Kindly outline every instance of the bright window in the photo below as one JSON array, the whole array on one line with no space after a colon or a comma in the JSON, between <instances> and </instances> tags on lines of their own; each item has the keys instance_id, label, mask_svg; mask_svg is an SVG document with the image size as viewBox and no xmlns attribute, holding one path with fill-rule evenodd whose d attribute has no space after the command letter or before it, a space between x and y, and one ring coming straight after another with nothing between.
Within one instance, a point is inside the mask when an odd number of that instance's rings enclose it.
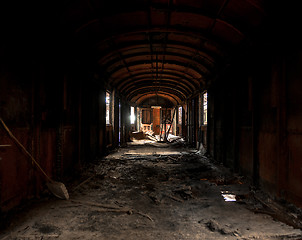
<instances>
[{"instance_id":1,"label":"bright window","mask_svg":"<svg viewBox=\"0 0 302 240\"><path fill-rule=\"evenodd\" d=\"M131 107L130 123L133 124L135 123L135 111L134 107Z\"/></svg>"},{"instance_id":2,"label":"bright window","mask_svg":"<svg viewBox=\"0 0 302 240\"><path fill-rule=\"evenodd\" d=\"M206 125L207 125L207 104L208 106L207 97L207 93L206 91L203 95L203 124Z\"/></svg>"},{"instance_id":3,"label":"bright window","mask_svg":"<svg viewBox=\"0 0 302 240\"><path fill-rule=\"evenodd\" d=\"M180 107L182 106L178 107L178 124L182 124L182 107Z\"/></svg>"},{"instance_id":4,"label":"bright window","mask_svg":"<svg viewBox=\"0 0 302 240\"><path fill-rule=\"evenodd\" d=\"M111 116L110 118L111 112L110 104L111 98L111 94L108 92L106 92L106 123L107 125L111 124Z\"/></svg>"}]
</instances>

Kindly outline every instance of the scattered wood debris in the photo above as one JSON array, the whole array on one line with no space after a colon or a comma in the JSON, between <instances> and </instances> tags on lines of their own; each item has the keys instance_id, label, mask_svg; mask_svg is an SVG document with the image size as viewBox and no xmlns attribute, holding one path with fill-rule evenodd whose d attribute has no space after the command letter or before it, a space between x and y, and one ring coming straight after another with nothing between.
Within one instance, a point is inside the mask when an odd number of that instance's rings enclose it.
<instances>
[{"instance_id":1,"label":"scattered wood debris","mask_svg":"<svg viewBox=\"0 0 302 240\"><path fill-rule=\"evenodd\" d=\"M99 160L89 167L77 180L75 184L71 185L73 190L68 201L54 200L46 200L47 204L31 211L25 211L24 215L14 219L19 222L11 226L4 235L0 233L0 238L10 239L37 239L80 239L84 240L93 239L168 239L205 239L209 240L236 239L299 239L302 232L290 226L300 226L291 224L288 218L278 218L278 214L282 216L284 209L280 209L264 199L258 199L253 196L253 192L246 180L218 164L214 164L210 159L185 146L181 147L167 143L145 144L132 145L128 148L122 148ZM225 202L222 193L233 193L236 201L232 202ZM300 214L293 215L298 219Z\"/></svg>"}]
</instances>

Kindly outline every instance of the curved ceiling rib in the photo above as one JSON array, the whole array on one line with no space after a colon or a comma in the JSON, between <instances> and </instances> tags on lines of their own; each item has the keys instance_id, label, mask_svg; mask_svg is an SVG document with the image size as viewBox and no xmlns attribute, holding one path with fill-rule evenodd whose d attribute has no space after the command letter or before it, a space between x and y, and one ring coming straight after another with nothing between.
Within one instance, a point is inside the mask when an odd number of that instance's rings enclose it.
<instances>
[{"instance_id":1,"label":"curved ceiling rib","mask_svg":"<svg viewBox=\"0 0 302 240\"><path fill-rule=\"evenodd\" d=\"M157 70L154 71L156 76L156 77L155 81L160 81L162 77L162 74L165 73L164 68L169 68L167 69L173 68L177 71L181 71L187 73L191 73L195 76L196 76L194 79L199 81L200 84L204 84L205 82L203 79L204 76L208 76L210 74L206 74L200 71L200 69L196 69L197 67L188 63L179 62L175 61L165 61L165 63L159 63L153 62L153 65L158 65ZM137 67L142 66L144 66L146 70L151 69L151 66L143 61L135 61L137 62L122 64L118 64L115 68L111 69L108 70L111 72L107 72L111 77L111 73L119 72L123 72L123 69L126 76L131 75L131 73L136 71Z\"/></svg>"},{"instance_id":2,"label":"curved ceiling rib","mask_svg":"<svg viewBox=\"0 0 302 240\"><path fill-rule=\"evenodd\" d=\"M223 56L228 54L226 48L230 46L228 44L216 41L208 36L203 34L198 31L185 31L185 29L180 29L176 27L172 28L170 27L164 30L156 28L148 28L137 30L133 29L126 32L115 33L114 37L112 36L101 36L95 35L94 42L91 42L91 44L95 44L92 49L96 49L104 56L108 54L113 50L112 41L119 45L121 50L126 50L130 46L136 46L145 45L147 42L151 48L154 45L158 45L162 44L163 38L167 33L169 37L169 41L167 42L167 46L176 46L175 48L185 49L183 50L189 49L194 51L198 51L202 54L209 56Z\"/></svg>"},{"instance_id":3,"label":"curved ceiling rib","mask_svg":"<svg viewBox=\"0 0 302 240\"><path fill-rule=\"evenodd\" d=\"M158 82L154 82L154 78L147 78L145 77L138 80L132 81L127 83L120 86L119 86L118 90L121 92L123 92L131 87L132 85L135 86L139 84L145 83L149 85L156 85L154 84ZM169 83L172 86L176 88L180 88L184 90L182 91L189 93L195 90L194 89L187 86L185 82L184 82L180 79L172 79L171 77L167 78L169 77L165 78L162 78L162 81L165 82Z\"/></svg>"},{"instance_id":4,"label":"curved ceiling rib","mask_svg":"<svg viewBox=\"0 0 302 240\"><path fill-rule=\"evenodd\" d=\"M120 75L112 75L111 81L108 83L111 83L119 88L120 88L127 83L131 83L131 81L134 81L138 79L142 79L146 77L153 78L154 80L154 74L155 74L152 70L148 69L146 71L145 67L144 69L138 69L132 74L126 77L120 77ZM168 69L166 68L164 73L161 75L163 79L164 78L174 79L178 79L188 85L191 89L195 89L201 86L199 81L200 79L194 76L193 76L188 73L182 72L176 69Z\"/></svg>"},{"instance_id":5,"label":"curved ceiling rib","mask_svg":"<svg viewBox=\"0 0 302 240\"><path fill-rule=\"evenodd\" d=\"M148 55L153 53L158 54L163 54L159 51L155 52L154 50L150 51L150 45L142 43L137 43L136 45L132 45L124 46L118 49L113 49L107 54L102 54L100 59L97 61L103 64L106 64L114 59L115 59L117 51L118 52L123 52L124 57L125 56L137 56L135 55L141 56ZM187 47L182 45L170 44L171 43L167 44L166 50L170 55L177 56L190 56L194 58L192 59L197 59L201 60L207 65L212 68L215 64L215 59L209 54L206 53L207 49L203 49L203 51L201 51L195 48ZM152 47L153 49L157 49L160 47L159 44L155 44L153 41Z\"/></svg>"},{"instance_id":6,"label":"curved ceiling rib","mask_svg":"<svg viewBox=\"0 0 302 240\"><path fill-rule=\"evenodd\" d=\"M192 69L187 67L188 66L182 66L174 64L166 63L165 66L165 71L162 75L164 74L171 75L175 74L179 76L184 80L188 81L188 84L193 84L197 87L201 87L201 81L202 76L197 72ZM109 83L112 83L112 85L117 86L127 78L132 79L130 78L135 77L135 73L139 72L138 71L142 72L146 74L151 73L156 76L156 70L152 71L152 68L146 64L137 64L129 68L133 74L129 74L128 70L125 68L121 68L110 75ZM157 67L161 67L161 63L159 63Z\"/></svg>"},{"instance_id":7,"label":"curved ceiling rib","mask_svg":"<svg viewBox=\"0 0 302 240\"><path fill-rule=\"evenodd\" d=\"M132 97L133 98L128 98L129 101L132 101L137 103L138 105L143 101L149 98L153 97L160 96L169 100L175 105L178 105L182 100L177 96L170 93L160 91L156 93L154 91L150 90L146 90L146 91L142 93L138 93L137 95Z\"/></svg>"},{"instance_id":8,"label":"curved ceiling rib","mask_svg":"<svg viewBox=\"0 0 302 240\"><path fill-rule=\"evenodd\" d=\"M150 106L161 106L163 105L159 104L162 102L171 103L167 105L174 106L179 105L179 101L175 100L175 98L170 96L169 94L165 94L157 93L159 94L151 93L144 93L146 94L142 94L137 97L135 98L137 99L132 99L132 101L138 103L136 104L143 107ZM167 106L163 106L164 108L165 107Z\"/></svg>"},{"instance_id":9,"label":"curved ceiling rib","mask_svg":"<svg viewBox=\"0 0 302 240\"><path fill-rule=\"evenodd\" d=\"M195 54L189 55L176 54L172 54L168 52L164 55L160 52L156 52L154 53L158 60L161 61L165 57L165 61L181 62L184 64L194 66L203 74L201 75L207 75L214 68L213 63L210 67L210 64L206 62L205 63L203 59L196 59L198 56ZM150 53L146 52L141 52L143 53L127 55L123 54L123 60L129 64L136 61L137 62L153 63L156 59L152 59L152 55ZM118 57L114 59L112 58L110 62L108 61L105 62L99 61L101 63L100 65L107 69L111 72L110 68L111 69L118 65L120 61L120 54L116 54L118 55Z\"/></svg>"},{"instance_id":10,"label":"curved ceiling rib","mask_svg":"<svg viewBox=\"0 0 302 240\"><path fill-rule=\"evenodd\" d=\"M196 89L196 88L200 87L200 84L198 80L184 73L180 72L176 72L176 70L173 70L165 69L165 73L161 74L161 80L165 79L169 79L170 81L174 81L179 83L179 84L192 90ZM121 90L126 86L127 86L132 83L143 80L144 79L153 79L155 82L155 73L148 71L144 70L140 70L135 72L136 73L128 76L129 77L121 78L114 78L112 82L113 84L114 82L117 87L117 89Z\"/></svg>"},{"instance_id":11,"label":"curved ceiling rib","mask_svg":"<svg viewBox=\"0 0 302 240\"><path fill-rule=\"evenodd\" d=\"M179 105L182 101L183 96L181 96L176 92L169 89L164 89L161 91L157 92L157 93L152 90L149 88L143 88L145 89L140 89L140 91L136 91L130 95L127 96L127 101L136 102L135 99L137 99L137 96L142 96L146 94L154 94L151 96L155 96L161 93L163 97L165 95L168 96L173 97L175 103L177 103L174 105Z\"/></svg>"},{"instance_id":12,"label":"curved ceiling rib","mask_svg":"<svg viewBox=\"0 0 302 240\"><path fill-rule=\"evenodd\" d=\"M185 89L178 86L175 86L175 84L170 84L169 82L165 81L160 86L156 87L153 88L154 91L157 92L161 90L162 91L165 89L169 91L173 91L174 92L180 96L185 97L189 95L190 93L185 90ZM134 85L126 90L121 93L123 93L127 96L129 96L133 93L135 93L141 90L141 89L150 88L150 85L146 82L142 84L140 84Z\"/></svg>"},{"instance_id":13,"label":"curved ceiling rib","mask_svg":"<svg viewBox=\"0 0 302 240\"><path fill-rule=\"evenodd\" d=\"M144 0L140 1L134 0L123 1L117 0L113 1L103 0L79 0L70 3L64 16L66 28L73 34L72 38L80 56L86 64L93 66L93 71L97 72L111 87L115 88L128 100L138 104L151 97L158 96L168 99L175 104L179 104L189 96L206 88L219 73L229 62L235 49L241 48L251 40L255 30L264 22L266 16L263 0Z\"/></svg>"}]
</instances>

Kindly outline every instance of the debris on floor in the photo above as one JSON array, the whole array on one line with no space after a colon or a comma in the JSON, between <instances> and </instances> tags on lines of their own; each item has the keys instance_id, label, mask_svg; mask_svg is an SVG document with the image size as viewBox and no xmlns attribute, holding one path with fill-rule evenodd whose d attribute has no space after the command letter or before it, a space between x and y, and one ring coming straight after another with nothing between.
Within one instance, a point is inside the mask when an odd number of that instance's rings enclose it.
<instances>
[{"instance_id":1,"label":"debris on floor","mask_svg":"<svg viewBox=\"0 0 302 240\"><path fill-rule=\"evenodd\" d=\"M133 140L138 140L147 139L146 134L143 132L130 132L130 138L133 142Z\"/></svg>"},{"instance_id":2,"label":"debris on floor","mask_svg":"<svg viewBox=\"0 0 302 240\"><path fill-rule=\"evenodd\" d=\"M127 148L121 148L87 167L78 179L68 185L70 192L70 200L66 201L58 200L49 195L45 201L29 209L25 209L11 222L10 226L1 232L0 239L134 239L163 239L167 240L184 239L301 239L302 235L298 213L294 214L292 218L285 218L289 213L285 214L286 210L278 207L272 203L267 203L267 199L262 199L261 193L252 191L249 182L241 176L235 175L221 165L215 165L207 158L193 149L171 143L146 142L146 139L132 141ZM226 197L233 201L225 201ZM277 217L281 215L283 219Z\"/></svg>"}]
</instances>

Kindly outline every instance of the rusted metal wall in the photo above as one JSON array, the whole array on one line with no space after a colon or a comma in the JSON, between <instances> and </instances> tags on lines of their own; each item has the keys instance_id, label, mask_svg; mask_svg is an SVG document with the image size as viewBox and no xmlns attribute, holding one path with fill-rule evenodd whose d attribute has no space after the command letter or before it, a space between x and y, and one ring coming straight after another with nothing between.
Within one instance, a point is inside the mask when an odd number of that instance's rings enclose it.
<instances>
[{"instance_id":1,"label":"rusted metal wall","mask_svg":"<svg viewBox=\"0 0 302 240\"><path fill-rule=\"evenodd\" d=\"M105 154L106 150L106 118L105 89L102 81L98 79L89 78L83 81L82 88L81 109L82 107L81 116L81 129L82 155L82 159L87 162L91 160L95 160L99 156Z\"/></svg>"},{"instance_id":2,"label":"rusted metal wall","mask_svg":"<svg viewBox=\"0 0 302 240\"><path fill-rule=\"evenodd\" d=\"M193 146L194 140L194 130L195 132L194 125L194 106L194 101L193 99L189 99L187 103L187 119L186 123L187 131L187 135L186 137L189 143Z\"/></svg>"},{"instance_id":3,"label":"rusted metal wall","mask_svg":"<svg viewBox=\"0 0 302 240\"><path fill-rule=\"evenodd\" d=\"M208 117L207 136L207 143L208 143L207 147L207 151L210 155L214 157L215 155L215 130L216 132L215 126L214 115L215 111L214 96L215 96L213 87L208 89L208 110L207 108L208 113Z\"/></svg>"},{"instance_id":4,"label":"rusted metal wall","mask_svg":"<svg viewBox=\"0 0 302 240\"><path fill-rule=\"evenodd\" d=\"M108 125L107 127L106 125L106 147L108 148L112 148L113 144L113 127L112 125Z\"/></svg>"},{"instance_id":5,"label":"rusted metal wall","mask_svg":"<svg viewBox=\"0 0 302 240\"><path fill-rule=\"evenodd\" d=\"M249 81L248 80L248 76L244 75L241 77L241 81L237 81L236 92L236 97L235 101L238 101L236 105L237 117L237 126L236 126L238 133L237 132L238 141L237 139L238 149L238 158L239 168L240 172L249 176L253 176L253 133L252 114L252 110L250 106L251 98L249 93L250 89Z\"/></svg>"},{"instance_id":6,"label":"rusted metal wall","mask_svg":"<svg viewBox=\"0 0 302 240\"><path fill-rule=\"evenodd\" d=\"M186 101L185 104L181 107L183 107L182 110L182 137L186 139L187 139L188 135L188 122L187 124L188 118L188 104Z\"/></svg>"},{"instance_id":7,"label":"rusted metal wall","mask_svg":"<svg viewBox=\"0 0 302 240\"><path fill-rule=\"evenodd\" d=\"M272 74L272 61L269 57L266 63L263 62L261 66L258 66L262 69L255 76L253 80L255 82L259 82L258 86L256 90L255 98L257 98L255 102L255 111L259 112L258 129L258 135L257 144L259 164L259 171L260 185L274 195L276 192L276 188L278 173L277 169L279 157L278 156L279 152L278 151L279 146L278 139L278 111L279 105L274 98L275 93L279 87L280 82L275 80Z\"/></svg>"},{"instance_id":8,"label":"rusted metal wall","mask_svg":"<svg viewBox=\"0 0 302 240\"><path fill-rule=\"evenodd\" d=\"M284 149L287 154L287 161L288 165L286 167L287 173L284 177L285 181L287 180L287 187L284 192L287 197L302 207L302 160L301 162L302 154L302 149L301 145L302 141L302 83L302 72L301 68L302 60L302 51L296 50L287 55L283 64L283 77L286 84L284 89L286 97L286 102L281 103L285 109L284 108L281 114L286 113L287 117L285 126L287 126L285 133L287 134L287 140L281 139L285 144L288 143L288 149ZM281 123L286 120L281 119Z\"/></svg>"},{"instance_id":9,"label":"rusted metal wall","mask_svg":"<svg viewBox=\"0 0 302 240\"><path fill-rule=\"evenodd\" d=\"M113 112L114 118L113 135L113 147L115 148L119 146L119 125L120 121L119 110L119 96L118 96L115 91L114 96L114 107Z\"/></svg>"},{"instance_id":10,"label":"rusted metal wall","mask_svg":"<svg viewBox=\"0 0 302 240\"><path fill-rule=\"evenodd\" d=\"M11 145L8 147L0 147L0 168L1 200L0 204L2 212L15 206L20 203L22 199L30 197L34 194L35 190L33 185L34 179L33 167L28 159L15 144L9 137L7 137L6 133L1 128L0 133L0 145ZM24 129L20 129L12 128L11 131L15 133L16 138L20 139L20 142L26 146L30 145L30 139L27 138L28 134L28 130Z\"/></svg>"},{"instance_id":11,"label":"rusted metal wall","mask_svg":"<svg viewBox=\"0 0 302 240\"><path fill-rule=\"evenodd\" d=\"M220 161L252 179L254 184L276 197L293 203L302 207L302 152L301 148L302 138L302 72L300 67L302 63L302 51L295 51L283 53L277 53L273 51L262 54L262 59L254 62L252 58L230 71L229 75L225 75L223 79L224 83L218 81L209 91L208 148L215 159Z\"/></svg>"},{"instance_id":12,"label":"rusted metal wall","mask_svg":"<svg viewBox=\"0 0 302 240\"><path fill-rule=\"evenodd\" d=\"M49 68L40 63L38 64L32 61L25 62L26 67L19 66L15 61L7 59L5 63L1 62L0 81L0 116L5 122L16 137L32 155L50 177L54 179L64 179L73 171L75 166L80 163L81 159L87 160L88 158L82 154L83 150L87 149L87 145L80 144L87 140L86 135L81 133L83 127L81 122L82 114L81 105L86 102L82 100L81 95L85 93L79 84L79 79L85 77L77 72L65 75L60 72ZM9 137L2 126L0 128L0 145L9 145L0 148L0 210L5 211L10 209L25 200L39 195L45 187L45 178L31 161ZM99 94L94 98L98 99ZM16 69L20 70L22 74L18 71Z\"/></svg>"},{"instance_id":13,"label":"rusted metal wall","mask_svg":"<svg viewBox=\"0 0 302 240\"><path fill-rule=\"evenodd\" d=\"M45 170L45 172L51 176L53 162L49 159L56 154L50 154L52 147L51 143L55 137L53 132L42 131L41 126L42 107L43 99L41 99L41 94L44 90L39 81L42 75L43 70L40 65L30 61L26 63L26 70L21 73L13 70L19 67L15 62L8 59L6 63L1 65L0 86L0 116L14 135L20 142ZM2 126L0 128L0 145L10 145L7 147L0 147L0 183L1 187L0 198L0 207L3 212L19 204L22 200L30 198L39 194L43 187L44 178L29 158L8 135Z\"/></svg>"},{"instance_id":14,"label":"rusted metal wall","mask_svg":"<svg viewBox=\"0 0 302 240\"><path fill-rule=\"evenodd\" d=\"M301 125L302 115L302 90L302 85L301 80L302 76L302 72L300 67L302 63L302 51L293 50L286 53L280 54L272 53L269 64L263 64L266 70L262 69L260 93L260 100L258 105L260 113L258 146L259 158L259 172L260 182L263 188L280 198L294 203L301 207L302 205L302 165L301 161L302 153L301 149L302 135L302 129Z\"/></svg>"}]
</instances>

